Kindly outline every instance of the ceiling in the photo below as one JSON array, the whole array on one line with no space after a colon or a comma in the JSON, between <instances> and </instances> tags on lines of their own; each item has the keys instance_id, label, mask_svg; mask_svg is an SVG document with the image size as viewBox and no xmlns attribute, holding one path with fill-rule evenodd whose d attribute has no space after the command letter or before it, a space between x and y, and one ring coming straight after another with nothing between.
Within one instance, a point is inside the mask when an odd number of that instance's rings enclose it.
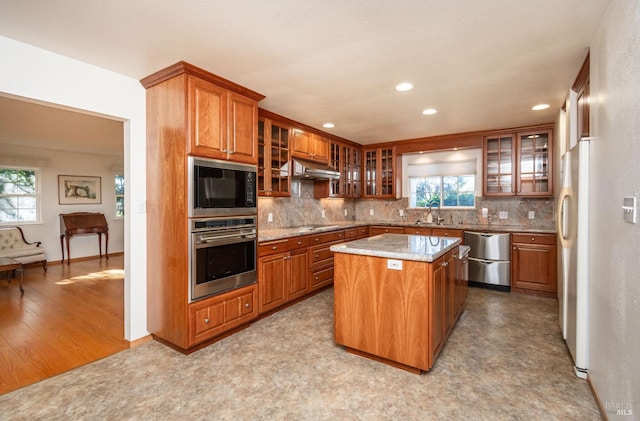
<instances>
[{"instance_id":1,"label":"ceiling","mask_svg":"<svg viewBox=\"0 0 640 421\"><path fill-rule=\"evenodd\" d=\"M142 78L182 59L267 96L259 106L278 114L362 144L553 122L586 55L593 34L610 0L448 0L324 0L246 0L224 1L200 0L116 0L105 2L78 0L22 0L18 2L0 2L0 35L33 45L137 79ZM404 81L411 81L416 88L408 92L395 92L394 85ZM552 105L548 110L534 112L530 108L539 102ZM424 108L437 108L436 115L421 115ZM321 129L324 122L335 123L334 129Z\"/></svg>"}]
</instances>

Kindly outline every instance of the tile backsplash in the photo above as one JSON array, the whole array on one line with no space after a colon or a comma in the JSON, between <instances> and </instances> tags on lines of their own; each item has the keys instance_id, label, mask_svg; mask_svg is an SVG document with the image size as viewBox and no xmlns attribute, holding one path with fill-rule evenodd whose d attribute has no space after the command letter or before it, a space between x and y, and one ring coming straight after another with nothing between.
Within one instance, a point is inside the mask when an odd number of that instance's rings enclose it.
<instances>
[{"instance_id":1,"label":"tile backsplash","mask_svg":"<svg viewBox=\"0 0 640 421\"><path fill-rule=\"evenodd\" d=\"M258 207L260 228L268 229L294 227L308 224L327 224L346 221L359 221L375 223L396 222L414 222L418 220L426 222L429 210L419 209L409 209L407 197L396 200L366 199L313 199L313 183L308 181L292 181L292 196L285 198L259 198ZM554 198L498 198L476 197L476 208L463 210L442 210L432 209L434 222L439 212L445 224L487 224L489 219L482 216L482 208L487 208L488 216L492 218L492 226L511 226L516 225L528 228L555 229L555 205ZM500 212L506 212L507 218L499 219ZM534 219L529 219L529 212L533 212ZM272 222L269 221L269 213L272 217ZM404 212L400 217L400 210Z\"/></svg>"}]
</instances>

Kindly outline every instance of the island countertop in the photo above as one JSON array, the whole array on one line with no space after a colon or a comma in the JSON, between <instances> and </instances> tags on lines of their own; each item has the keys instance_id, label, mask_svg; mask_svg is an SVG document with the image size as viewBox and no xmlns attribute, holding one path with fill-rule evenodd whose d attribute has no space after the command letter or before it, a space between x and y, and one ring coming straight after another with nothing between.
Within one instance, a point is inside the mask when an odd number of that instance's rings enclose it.
<instances>
[{"instance_id":1,"label":"island countertop","mask_svg":"<svg viewBox=\"0 0 640 421\"><path fill-rule=\"evenodd\" d=\"M376 236L330 246L330 250L336 253L344 253L404 260L432 262L461 243L461 239L450 237L426 236L402 234L382 234Z\"/></svg>"}]
</instances>

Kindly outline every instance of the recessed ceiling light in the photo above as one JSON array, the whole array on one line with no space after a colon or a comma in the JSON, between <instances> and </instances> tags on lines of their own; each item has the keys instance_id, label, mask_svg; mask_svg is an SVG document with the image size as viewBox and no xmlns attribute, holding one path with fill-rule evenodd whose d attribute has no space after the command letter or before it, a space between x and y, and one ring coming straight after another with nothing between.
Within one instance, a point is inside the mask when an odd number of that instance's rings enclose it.
<instances>
[{"instance_id":1,"label":"recessed ceiling light","mask_svg":"<svg viewBox=\"0 0 640 421\"><path fill-rule=\"evenodd\" d=\"M541 110L547 109L551 106L549 104L541 103L543 104L538 104L532 107L532 110L536 111Z\"/></svg>"},{"instance_id":2,"label":"recessed ceiling light","mask_svg":"<svg viewBox=\"0 0 640 421\"><path fill-rule=\"evenodd\" d=\"M423 116L424 115L432 115L437 113L437 110L433 108L429 108L422 111Z\"/></svg>"},{"instance_id":3,"label":"recessed ceiling light","mask_svg":"<svg viewBox=\"0 0 640 421\"><path fill-rule=\"evenodd\" d=\"M335 124L328 122L326 123L324 123L323 126L325 128L334 128L335 126Z\"/></svg>"},{"instance_id":4,"label":"recessed ceiling light","mask_svg":"<svg viewBox=\"0 0 640 421\"><path fill-rule=\"evenodd\" d=\"M401 92L409 91L413 89L414 87L414 85L412 83L408 82L404 82L395 86L395 90Z\"/></svg>"}]
</instances>

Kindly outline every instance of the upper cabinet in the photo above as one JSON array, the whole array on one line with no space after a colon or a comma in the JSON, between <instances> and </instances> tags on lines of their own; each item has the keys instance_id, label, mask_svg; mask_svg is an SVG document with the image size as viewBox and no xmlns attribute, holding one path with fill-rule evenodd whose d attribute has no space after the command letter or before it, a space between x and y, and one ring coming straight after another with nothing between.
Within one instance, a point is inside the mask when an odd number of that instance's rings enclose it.
<instances>
[{"instance_id":1,"label":"upper cabinet","mask_svg":"<svg viewBox=\"0 0 640 421\"><path fill-rule=\"evenodd\" d=\"M364 149L364 181L363 179L364 188L363 197L390 198L395 198L395 179L396 173L394 147L384 147L380 148Z\"/></svg>"},{"instance_id":2,"label":"upper cabinet","mask_svg":"<svg viewBox=\"0 0 640 421\"><path fill-rule=\"evenodd\" d=\"M590 55L588 54L572 87L572 88L577 94L577 114L578 134L579 138L590 137L590 124L589 120L590 100Z\"/></svg>"},{"instance_id":3,"label":"upper cabinet","mask_svg":"<svg viewBox=\"0 0 640 421\"><path fill-rule=\"evenodd\" d=\"M329 163L329 140L314 133L309 133L299 129L292 129L292 157L294 157L325 163Z\"/></svg>"},{"instance_id":4,"label":"upper cabinet","mask_svg":"<svg viewBox=\"0 0 640 421\"><path fill-rule=\"evenodd\" d=\"M330 153L330 166L340 171L340 179L330 181L329 188L330 188L329 195L331 197L356 198L361 197L361 191L362 181L361 177L362 159L362 153L361 148L339 142L331 142Z\"/></svg>"},{"instance_id":5,"label":"upper cabinet","mask_svg":"<svg viewBox=\"0 0 640 421\"><path fill-rule=\"evenodd\" d=\"M534 130L511 133L503 133L484 137L484 161L483 196L552 196L552 130L548 125Z\"/></svg>"},{"instance_id":6,"label":"upper cabinet","mask_svg":"<svg viewBox=\"0 0 640 421\"><path fill-rule=\"evenodd\" d=\"M148 89L165 81L174 79L181 82L176 85L183 92L175 91L173 95L174 103L167 105L165 112L180 112L179 108L186 104L185 117L187 122L186 143L189 155L257 164L258 158L257 132L258 112L258 103L264 96L187 63L180 62L140 81ZM186 101L179 100L186 95Z\"/></svg>"},{"instance_id":7,"label":"upper cabinet","mask_svg":"<svg viewBox=\"0 0 640 421\"><path fill-rule=\"evenodd\" d=\"M258 125L258 194L262 196L290 196L290 138L291 128L285 125L267 118L260 118Z\"/></svg>"},{"instance_id":8,"label":"upper cabinet","mask_svg":"<svg viewBox=\"0 0 640 421\"><path fill-rule=\"evenodd\" d=\"M543 130L518 134L518 148L517 157L518 167L517 190L516 194L520 196L548 196L552 195L551 148L551 140L552 134L550 130Z\"/></svg>"}]
</instances>

